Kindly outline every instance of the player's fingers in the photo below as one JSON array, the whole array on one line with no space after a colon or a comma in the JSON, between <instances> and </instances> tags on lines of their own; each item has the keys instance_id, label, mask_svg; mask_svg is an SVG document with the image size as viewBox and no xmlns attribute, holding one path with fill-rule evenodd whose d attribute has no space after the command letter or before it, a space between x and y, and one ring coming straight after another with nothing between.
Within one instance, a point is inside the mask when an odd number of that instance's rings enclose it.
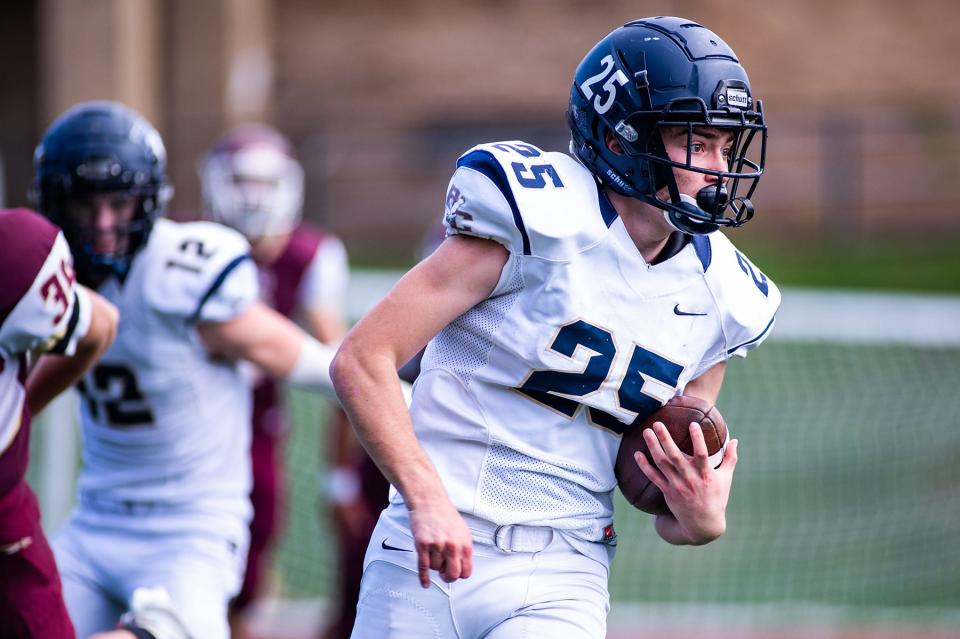
<instances>
[{"instance_id":1,"label":"player's fingers","mask_svg":"<svg viewBox=\"0 0 960 639\"><path fill-rule=\"evenodd\" d=\"M650 461L658 466L660 465L661 460L665 460L665 456L660 441L653 428L646 428L642 433L642 435L649 451ZM656 426L657 422L653 425Z\"/></svg>"},{"instance_id":2,"label":"player's fingers","mask_svg":"<svg viewBox=\"0 0 960 639\"><path fill-rule=\"evenodd\" d=\"M683 453L676 444L671 434L664 424L660 422L655 422L654 429L663 451L665 455L675 467L681 468L685 458Z\"/></svg>"},{"instance_id":3,"label":"player's fingers","mask_svg":"<svg viewBox=\"0 0 960 639\"><path fill-rule=\"evenodd\" d=\"M446 559L442 550L436 547L432 547L430 551L430 569L440 571L443 567Z\"/></svg>"},{"instance_id":4,"label":"player's fingers","mask_svg":"<svg viewBox=\"0 0 960 639\"><path fill-rule=\"evenodd\" d=\"M424 545L422 546L418 544L417 548L418 558L418 574L421 586L424 588L429 588L431 583L429 574L430 570L430 551L428 546Z\"/></svg>"},{"instance_id":5,"label":"player's fingers","mask_svg":"<svg viewBox=\"0 0 960 639\"><path fill-rule=\"evenodd\" d=\"M646 457L640 450L634 453L634 458L641 470L647 477L652 482L662 491L667 485L666 478Z\"/></svg>"},{"instance_id":6,"label":"player's fingers","mask_svg":"<svg viewBox=\"0 0 960 639\"><path fill-rule=\"evenodd\" d=\"M472 573L472 539L469 539L463 544L450 543L444 550L443 554L444 558L444 563L441 573L441 577L448 583L460 579L468 578Z\"/></svg>"},{"instance_id":7,"label":"player's fingers","mask_svg":"<svg viewBox=\"0 0 960 639\"><path fill-rule=\"evenodd\" d=\"M461 558L461 572L460 577L465 579L470 577L472 573L472 540L466 547Z\"/></svg>"},{"instance_id":8,"label":"player's fingers","mask_svg":"<svg viewBox=\"0 0 960 639\"><path fill-rule=\"evenodd\" d=\"M696 422L691 422L689 426L690 437L693 451L694 462L698 469L705 470L709 468L709 455L702 428L702 426Z\"/></svg>"},{"instance_id":9,"label":"player's fingers","mask_svg":"<svg viewBox=\"0 0 960 639\"><path fill-rule=\"evenodd\" d=\"M442 553L443 561L440 571L440 575L443 580L448 583L452 582L460 578L462 570L461 563L463 558L453 543L448 543L444 548Z\"/></svg>"},{"instance_id":10,"label":"player's fingers","mask_svg":"<svg viewBox=\"0 0 960 639\"><path fill-rule=\"evenodd\" d=\"M664 445L657 433L657 428L666 429L661 422L655 422L652 428L645 429L642 434L647 445L649 453L649 460L662 472L673 472L673 464L664 449Z\"/></svg>"},{"instance_id":11,"label":"player's fingers","mask_svg":"<svg viewBox=\"0 0 960 639\"><path fill-rule=\"evenodd\" d=\"M731 439L727 444L721 464L718 468L729 469L731 472L735 467L738 461L738 439Z\"/></svg>"}]
</instances>

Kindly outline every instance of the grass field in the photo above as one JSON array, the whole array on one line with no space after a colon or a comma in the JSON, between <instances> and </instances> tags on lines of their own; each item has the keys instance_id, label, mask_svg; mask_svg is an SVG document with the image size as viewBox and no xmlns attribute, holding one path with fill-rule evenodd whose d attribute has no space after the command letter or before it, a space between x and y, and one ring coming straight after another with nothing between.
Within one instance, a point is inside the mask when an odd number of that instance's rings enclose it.
<instances>
[{"instance_id":1,"label":"grass field","mask_svg":"<svg viewBox=\"0 0 960 639\"><path fill-rule=\"evenodd\" d=\"M912 242L896 243L890 241L851 245L832 244L804 245L793 245L783 242L765 242L753 241L741 243L746 254L782 287L797 286L818 288L875 289L904 291L960 293L960 244L956 240L932 238L925 243Z\"/></svg>"},{"instance_id":2,"label":"grass field","mask_svg":"<svg viewBox=\"0 0 960 639\"><path fill-rule=\"evenodd\" d=\"M814 242L792 243L787 238L769 239L750 237L738 238L734 232L730 237L747 256L782 287L796 287L893 290L902 291L960 293L960 238L945 238L933 237L922 243L915 240L896 242L891 240L844 244L833 242ZM363 252L351 253L354 268L405 269L412 265L407 254L384 251L379 253Z\"/></svg>"}]
</instances>

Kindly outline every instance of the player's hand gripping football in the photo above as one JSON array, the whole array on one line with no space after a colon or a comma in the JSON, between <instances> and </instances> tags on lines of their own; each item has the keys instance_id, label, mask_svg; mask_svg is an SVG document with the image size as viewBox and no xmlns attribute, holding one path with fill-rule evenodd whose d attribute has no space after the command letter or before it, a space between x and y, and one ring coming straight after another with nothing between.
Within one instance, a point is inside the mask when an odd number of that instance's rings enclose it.
<instances>
[{"instance_id":1,"label":"player's hand gripping football","mask_svg":"<svg viewBox=\"0 0 960 639\"><path fill-rule=\"evenodd\" d=\"M694 453L692 457L685 455L677 446L666 427L660 422L656 422L652 428L643 432L653 462L638 452L635 458L642 471L662 492L672 513L656 516L656 529L662 538L672 544L705 544L719 537L726 529L725 513L737 459L738 440L732 439L728 444L721 463L715 470L710 464L705 440L699 424L690 423L690 433Z\"/></svg>"},{"instance_id":2,"label":"player's hand gripping football","mask_svg":"<svg viewBox=\"0 0 960 639\"><path fill-rule=\"evenodd\" d=\"M418 571L420 582L423 588L430 588L430 570L437 570L443 580L449 583L461 578L468 578L472 572L472 536L467 524L445 494L443 498L410 508L410 522L418 559Z\"/></svg>"}]
</instances>

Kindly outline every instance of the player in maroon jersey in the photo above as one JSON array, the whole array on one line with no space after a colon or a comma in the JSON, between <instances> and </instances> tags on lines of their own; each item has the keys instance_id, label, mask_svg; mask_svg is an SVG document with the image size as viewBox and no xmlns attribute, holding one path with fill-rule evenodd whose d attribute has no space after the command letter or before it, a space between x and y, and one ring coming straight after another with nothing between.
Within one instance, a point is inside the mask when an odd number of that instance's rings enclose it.
<instances>
[{"instance_id":1,"label":"player in maroon jersey","mask_svg":"<svg viewBox=\"0 0 960 639\"><path fill-rule=\"evenodd\" d=\"M0 289L0 633L4 637L58 639L75 637L63 600L61 583L51 551L41 528L38 502L25 480L29 451L30 417L78 379L90 367L113 340L118 319L115 308L98 295L76 284L71 253L60 230L41 216L26 209L0 210L0 273L4 273ZM44 354L31 374L32 360Z\"/></svg>"},{"instance_id":2,"label":"player in maroon jersey","mask_svg":"<svg viewBox=\"0 0 960 639\"><path fill-rule=\"evenodd\" d=\"M348 274L345 249L337 237L301 223L304 173L288 140L274 129L261 125L246 125L229 131L217 142L204 163L202 174L204 200L207 217L241 231L251 243L253 256L259 268L262 294L266 302L288 317L300 316L309 331L323 343L338 343L346 329L341 312ZM341 409L333 412L331 430L333 458L327 494L334 506L334 520L343 551L337 555L342 563L354 559L355 567L339 566L343 604L335 625L345 628L332 636L348 636L352 626L365 546L380 509L386 504L387 484L359 446ZM286 428L279 389L271 380L258 380L254 392L252 453L254 518L251 524L251 540L243 588L232 604L235 637L242 633L241 614L255 599L269 563L267 557L281 525L284 501L283 449L279 446ZM372 512L365 494L377 500L376 510Z\"/></svg>"}]
</instances>

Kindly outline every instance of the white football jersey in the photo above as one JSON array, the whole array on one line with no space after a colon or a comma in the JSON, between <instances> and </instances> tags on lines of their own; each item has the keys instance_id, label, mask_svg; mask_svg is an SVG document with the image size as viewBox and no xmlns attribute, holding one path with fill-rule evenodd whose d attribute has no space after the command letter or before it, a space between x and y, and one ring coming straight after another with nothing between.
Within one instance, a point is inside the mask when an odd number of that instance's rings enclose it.
<instances>
[{"instance_id":1,"label":"white football jersey","mask_svg":"<svg viewBox=\"0 0 960 639\"><path fill-rule=\"evenodd\" d=\"M329 235L325 235L320 246L314 255L304 275L299 288L298 302L301 309L314 309L320 307L343 309L346 303L346 295L349 278L349 265L345 247L339 238Z\"/></svg>"},{"instance_id":2,"label":"white football jersey","mask_svg":"<svg viewBox=\"0 0 960 639\"><path fill-rule=\"evenodd\" d=\"M98 291L119 308L120 320L116 340L81 383L81 413L84 439L83 464L79 485L81 504L113 504L130 502L167 505L204 513L215 519L224 514L240 525L249 517L250 387L237 362L212 359L201 343L196 328L197 322L226 321L242 313L258 297L258 277L245 239L235 231L211 222L175 223L161 218L156 222L146 246L136 255L124 283L112 277Z\"/></svg>"},{"instance_id":3,"label":"white football jersey","mask_svg":"<svg viewBox=\"0 0 960 639\"><path fill-rule=\"evenodd\" d=\"M644 262L618 215L589 172L566 154L544 152L520 141L479 145L460 158L448 192L445 217L448 234L464 234L493 239L509 249L509 257L493 294L443 329L428 345L414 392L411 412L418 438L438 469L455 507L498 524L546 525L566 531L578 540L599 541L610 535L615 460L623 429L649 415L710 367L756 347L770 331L780 300L779 289L719 232L692 238L676 255L654 266Z\"/></svg>"}]
</instances>

